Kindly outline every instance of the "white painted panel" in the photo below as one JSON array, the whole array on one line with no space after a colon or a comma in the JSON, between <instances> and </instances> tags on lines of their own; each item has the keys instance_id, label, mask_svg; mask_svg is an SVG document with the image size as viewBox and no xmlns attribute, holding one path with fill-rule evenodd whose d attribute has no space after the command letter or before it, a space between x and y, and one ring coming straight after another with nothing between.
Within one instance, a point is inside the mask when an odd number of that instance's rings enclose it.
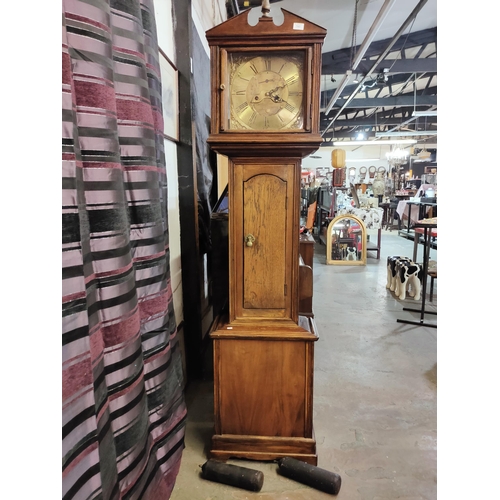
<instances>
[{"instance_id":1,"label":"white painted panel","mask_svg":"<svg viewBox=\"0 0 500 500\"><path fill-rule=\"evenodd\" d=\"M217 153L217 172L218 192L217 199L221 196L223 191L228 183L228 157Z\"/></svg>"},{"instance_id":2,"label":"white painted panel","mask_svg":"<svg viewBox=\"0 0 500 500\"><path fill-rule=\"evenodd\" d=\"M154 4L156 23L157 27L158 41L159 46L162 50L174 64L176 63L175 50L172 9L172 0L153 0Z\"/></svg>"},{"instance_id":3,"label":"white painted panel","mask_svg":"<svg viewBox=\"0 0 500 500\"><path fill-rule=\"evenodd\" d=\"M159 58L161 75L162 91L162 102L164 125L164 134L174 140L178 140L179 136L179 112L178 89L178 75L177 70L173 68L168 60L160 53Z\"/></svg>"},{"instance_id":4,"label":"white painted panel","mask_svg":"<svg viewBox=\"0 0 500 500\"><path fill-rule=\"evenodd\" d=\"M177 162L177 152L175 143L166 139L164 141L168 188L168 219L169 233L170 265L171 283L173 294L173 302L177 325L183 320L182 278L181 253L180 234L179 201Z\"/></svg>"}]
</instances>

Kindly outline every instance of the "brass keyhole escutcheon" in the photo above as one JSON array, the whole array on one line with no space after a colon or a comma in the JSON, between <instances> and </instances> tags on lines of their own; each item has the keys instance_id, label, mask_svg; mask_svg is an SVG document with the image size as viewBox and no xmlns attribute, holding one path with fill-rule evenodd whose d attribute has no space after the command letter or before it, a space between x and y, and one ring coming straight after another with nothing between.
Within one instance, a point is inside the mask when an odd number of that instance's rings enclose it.
<instances>
[{"instance_id":1,"label":"brass keyhole escutcheon","mask_svg":"<svg viewBox=\"0 0 500 500\"><path fill-rule=\"evenodd\" d=\"M252 247L254 242L255 242L255 238L252 234L248 234L245 238L245 242L247 247Z\"/></svg>"}]
</instances>

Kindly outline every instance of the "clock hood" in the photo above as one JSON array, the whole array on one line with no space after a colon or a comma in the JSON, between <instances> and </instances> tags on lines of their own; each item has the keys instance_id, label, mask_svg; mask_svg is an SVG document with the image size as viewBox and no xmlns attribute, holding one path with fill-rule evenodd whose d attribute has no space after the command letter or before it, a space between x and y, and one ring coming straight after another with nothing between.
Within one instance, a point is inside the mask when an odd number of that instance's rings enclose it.
<instances>
[{"instance_id":1,"label":"clock hood","mask_svg":"<svg viewBox=\"0 0 500 500\"><path fill-rule=\"evenodd\" d=\"M282 9L284 17L283 23L279 25L274 24L273 18L260 16L258 24L251 26L248 21L249 10L245 11L238 15L206 31L206 37L209 45L237 45L241 43L246 46L251 45L272 45L279 39L279 45L285 44L288 36L290 39L290 43L296 44L301 43L322 42L327 33L326 29L286 10Z\"/></svg>"}]
</instances>

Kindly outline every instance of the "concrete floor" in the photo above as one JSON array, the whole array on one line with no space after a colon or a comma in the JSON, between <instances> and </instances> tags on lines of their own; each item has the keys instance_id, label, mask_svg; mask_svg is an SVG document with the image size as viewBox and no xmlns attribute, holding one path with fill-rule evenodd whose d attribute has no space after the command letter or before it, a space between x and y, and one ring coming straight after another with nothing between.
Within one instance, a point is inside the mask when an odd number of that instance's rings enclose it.
<instances>
[{"instance_id":1,"label":"concrete floor","mask_svg":"<svg viewBox=\"0 0 500 500\"><path fill-rule=\"evenodd\" d=\"M325 245L315 244L313 308L320 337L315 346L314 403L314 427L317 444L318 467L341 474L342 485L337 498L352 500L430 500L437 498L437 345L437 328L397 323L396 318L419 320L420 314L404 311L403 307L420 307L411 297L402 302L386 289L386 258L390 255L413 256L413 241L397 235L397 231L383 231L381 259L368 258L367 266L343 266L325 265ZM248 499L271 500L322 500L333 496L278 475L276 463L233 460L229 463L264 471L264 485L259 493L249 491L205 480L200 476L200 467L206 460L213 428L213 380L207 379L190 384L186 391L188 418L182 463L171 500L239 500ZM436 279L433 305L429 304L428 310L437 310L437 283ZM436 322L436 316L426 316L425 321ZM431 249L431 259L437 260L437 252ZM420 245L418 261L423 253Z\"/></svg>"}]
</instances>

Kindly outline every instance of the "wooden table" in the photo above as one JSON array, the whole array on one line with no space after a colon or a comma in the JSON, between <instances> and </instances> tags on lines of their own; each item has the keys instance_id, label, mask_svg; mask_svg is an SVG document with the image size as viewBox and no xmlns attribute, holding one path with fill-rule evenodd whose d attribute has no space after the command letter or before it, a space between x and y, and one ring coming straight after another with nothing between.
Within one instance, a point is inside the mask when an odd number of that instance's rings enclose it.
<instances>
[{"instance_id":1,"label":"wooden table","mask_svg":"<svg viewBox=\"0 0 500 500\"><path fill-rule=\"evenodd\" d=\"M415 223L419 220L423 219L424 217L428 217L427 213L434 207L438 204L432 202L420 201L411 201L403 200L399 202L396 210L400 218L402 227L404 227L405 211L406 213L407 223L406 228L399 232L405 232L408 237L412 223Z\"/></svg>"},{"instance_id":2,"label":"wooden table","mask_svg":"<svg viewBox=\"0 0 500 500\"><path fill-rule=\"evenodd\" d=\"M389 217L390 211L389 209L391 204L389 203L380 203L379 202L378 207L383 209L382 226L383 227L387 227L389 221Z\"/></svg>"}]
</instances>

